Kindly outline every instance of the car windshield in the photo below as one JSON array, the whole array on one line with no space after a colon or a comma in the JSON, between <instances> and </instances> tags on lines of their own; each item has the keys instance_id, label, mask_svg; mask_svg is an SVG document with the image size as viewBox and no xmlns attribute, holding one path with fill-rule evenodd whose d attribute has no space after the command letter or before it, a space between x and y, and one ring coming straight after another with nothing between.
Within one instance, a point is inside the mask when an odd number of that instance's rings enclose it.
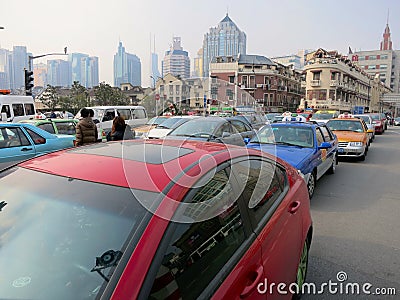
<instances>
[{"instance_id":1,"label":"car windshield","mask_svg":"<svg viewBox=\"0 0 400 300\"><path fill-rule=\"evenodd\" d=\"M183 118L169 118L157 126L156 128L170 129L174 127L175 125L183 120Z\"/></svg>"},{"instance_id":2,"label":"car windshield","mask_svg":"<svg viewBox=\"0 0 400 300\"><path fill-rule=\"evenodd\" d=\"M168 119L167 117L159 116L155 117L154 117L149 120L146 124L147 125L158 125L164 122Z\"/></svg>"},{"instance_id":3,"label":"car windshield","mask_svg":"<svg viewBox=\"0 0 400 300\"><path fill-rule=\"evenodd\" d=\"M370 119L369 116L363 115L357 115L354 117L356 117L363 119L368 125L370 123Z\"/></svg>"},{"instance_id":4,"label":"car windshield","mask_svg":"<svg viewBox=\"0 0 400 300\"><path fill-rule=\"evenodd\" d=\"M174 130L168 135L173 136L181 136L196 137L200 137L209 138L214 132L219 123L213 120L207 120L201 119L203 120L191 120L181 125Z\"/></svg>"},{"instance_id":5,"label":"car windshield","mask_svg":"<svg viewBox=\"0 0 400 300\"><path fill-rule=\"evenodd\" d=\"M138 226L147 212L134 196L138 195L150 201L157 198L157 193L136 190L134 195L130 189L46 174L21 168L14 168L3 173L8 175L0 179L1 192L0 201L0 245L0 290L2 299L75 299L95 299L102 285L107 282L99 272L108 278L124 252L128 240L133 232L140 235ZM108 254L115 257L115 264L101 264L101 257Z\"/></svg>"},{"instance_id":6,"label":"car windshield","mask_svg":"<svg viewBox=\"0 0 400 300\"><path fill-rule=\"evenodd\" d=\"M381 120L380 116L378 115L372 114L374 115L370 115L372 119L372 120L376 121L377 120Z\"/></svg>"},{"instance_id":7,"label":"car windshield","mask_svg":"<svg viewBox=\"0 0 400 300\"><path fill-rule=\"evenodd\" d=\"M318 113L320 114L315 114L312 118L312 119L319 120L328 120L334 118L334 114L330 113Z\"/></svg>"},{"instance_id":8,"label":"car windshield","mask_svg":"<svg viewBox=\"0 0 400 300\"><path fill-rule=\"evenodd\" d=\"M332 120L328 121L327 125L331 130L346 131L362 132L364 131L362 125L360 121L354 120Z\"/></svg>"},{"instance_id":9,"label":"car windshield","mask_svg":"<svg viewBox=\"0 0 400 300\"><path fill-rule=\"evenodd\" d=\"M314 144L314 137L312 129L307 127L291 126L272 126L274 127L265 126L251 139L250 143L271 144L283 145L296 146L308 148L312 148Z\"/></svg>"}]
</instances>

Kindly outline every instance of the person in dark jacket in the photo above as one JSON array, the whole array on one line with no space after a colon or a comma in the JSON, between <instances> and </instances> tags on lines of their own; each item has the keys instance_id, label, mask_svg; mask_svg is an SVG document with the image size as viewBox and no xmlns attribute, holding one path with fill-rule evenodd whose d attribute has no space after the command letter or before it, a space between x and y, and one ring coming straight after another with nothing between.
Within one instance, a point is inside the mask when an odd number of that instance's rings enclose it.
<instances>
[{"instance_id":1,"label":"person in dark jacket","mask_svg":"<svg viewBox=\"0 0 400 300\"><path fill-rule=\"evenodd\" d=\"M107 138L108 141L114 141L128 139L134 139L134 135L131 128L127 123L126 125L124 118L119 116L117 116L113 119L113 123L111 131Z\"/></svg>"},{"instance_id":2,"label":"person in dark jacket","mask_svg":"<svg viewBox=\"0 0 400 300\"><path fill-rule=\"evenodd\" d=\"M76 126L76 145L79 146L96 142L98 138L98 133L97 128L92 119L89 115L89 111L86 107L81 110L81 117L82 117L79 121Z\"/></svg>"}]
</instances>

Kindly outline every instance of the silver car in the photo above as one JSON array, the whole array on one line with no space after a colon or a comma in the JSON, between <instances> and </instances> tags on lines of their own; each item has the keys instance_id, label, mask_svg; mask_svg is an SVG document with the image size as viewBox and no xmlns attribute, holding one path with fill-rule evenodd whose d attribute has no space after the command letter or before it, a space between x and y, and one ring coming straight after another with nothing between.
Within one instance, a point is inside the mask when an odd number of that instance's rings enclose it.
<instances>
[{"instance_id":1,"label":"silver car","mask_svg":"<svg viewBox=\"0 0 400 300\"><path fill-rule=\"evenodd\" d=\"M371 133L369 133L369 143L372 143L375 137L375 126L372 119L370 115L366 114L357 114L353 115L353 116L361 119L364 120L369 130L370 129L374 131Z\"/></svg>"}]
</instances>

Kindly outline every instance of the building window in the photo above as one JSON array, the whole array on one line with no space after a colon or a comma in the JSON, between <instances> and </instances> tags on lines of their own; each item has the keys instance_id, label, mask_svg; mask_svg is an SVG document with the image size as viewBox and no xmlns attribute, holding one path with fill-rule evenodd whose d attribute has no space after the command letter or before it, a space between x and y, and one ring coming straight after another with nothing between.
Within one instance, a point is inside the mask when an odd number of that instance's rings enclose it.
<instances>
[{"instance_id":1,"label":"building window","mask_svg":"<svg viewBox=\"0 0 400 300\"><path fill-rule=\"evenodd\" d=\"M242 78L242 85L243 87L247 87L248 85L248 76L247 75L243 75Z\"/></svg>"},{"instance_id":2,"label":"building window","mask_svg":"<svg viewBox=\"0 0 400 300\"><path fill-rule=\"evenodd\" d=\"M387 60L388 59L388 55L381 55L380 58L382 60Z\"/></svg>"},{"instance_id":3,"label":"building window","mask_svg":"<svg viewBox=\"0 0 400 300\"><path fill-rule=\"evenodd\" d=\"M235 83L235 76L230 76L228 77L229 83Z\"/></svg>"},{"instance_id":4,"label":"building window","mask_svg":"<svg viewBox=\"0 0 400 300\"><path fill-rule=\"evenodd\" d=\"M321 74L321 72L313 72L313 80L320 80Z\"/></svg>"},{"instance_id":5,"label":"building window","mask_svg":"<svg viewBox=\"0 0 400 300\"><path fill-rule=\"evenodd\" d=\"M369 55L369 60L376 60L377 59L376 55L371 55L370 57Z\"/></svg>"},{"instance_id":6,"label":"building window","mask_svg":"<svg viewBox=\"0 0 400 300\"><path fill-rule=\"evenodd\" d=\"M381 69L387 69L387 65L385 64L383 64L378 67Z\"/></svg>"},{"instance_id":7,"label":"building window","mask_svg":"<svg viewBox=\"0 0 400 300\"><path fill-rule=\"evenodd\" d=\"M377 68L376 67L375 65L369 65L368 68L369 70L373 70Z\"/></svg>"}]
</instances>

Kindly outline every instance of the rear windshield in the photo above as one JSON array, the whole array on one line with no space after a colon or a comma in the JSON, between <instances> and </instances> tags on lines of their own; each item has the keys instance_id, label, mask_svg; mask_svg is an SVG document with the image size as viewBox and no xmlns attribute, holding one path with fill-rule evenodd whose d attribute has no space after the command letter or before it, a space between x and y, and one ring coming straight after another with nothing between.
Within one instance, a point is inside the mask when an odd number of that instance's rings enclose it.
<instances>
[{"instance_id":1,"label":"rear windshield","mask_svg":"<svg viewBox=\"0 0 400 300\"><path fill-rule=\"evenodd\" d=\"M137 200L130 189L51 175L20 168L15 168L1 174L9 174L0 178L0 279L1 299L94 299L106 282L96 270L96 260L111 249L117 258L124 253L127 241L132 233L141 234L138 226L147 212ZM148 200L156 199L157 194L145 191L135 191L135 195ZM99 270L108 278L112 273L113 266Z\"/></svg>"}]
</instances>

